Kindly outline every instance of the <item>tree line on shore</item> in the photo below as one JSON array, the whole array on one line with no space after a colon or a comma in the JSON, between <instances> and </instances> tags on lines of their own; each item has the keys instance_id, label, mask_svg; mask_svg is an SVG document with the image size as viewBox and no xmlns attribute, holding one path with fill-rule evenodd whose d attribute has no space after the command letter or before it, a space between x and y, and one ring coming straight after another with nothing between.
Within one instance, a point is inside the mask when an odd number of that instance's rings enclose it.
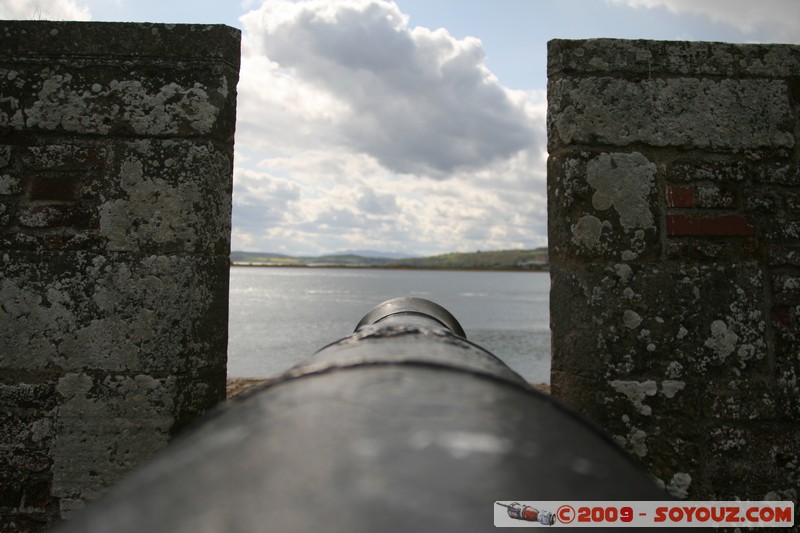
<instances>
[{"instance_id":1,"label":"tree line on shore","mask_svg":"<svg viewBox=\"0 0 800 533\"><path fill-rule=\"evenodd\" d=\"M333 267L419 269L464 269L487 270L518 270L537 271L548 270L549 266L547 247L527 250L511 250L481 251L462 253L457 252L425 257L398 258L394 257L381 257L379 253L370 252L368 256L357 253L345 253L316 256L302 257L268 253L235 251L230 254L231 266L303 267Z\"/></svg>"}]
</instances>

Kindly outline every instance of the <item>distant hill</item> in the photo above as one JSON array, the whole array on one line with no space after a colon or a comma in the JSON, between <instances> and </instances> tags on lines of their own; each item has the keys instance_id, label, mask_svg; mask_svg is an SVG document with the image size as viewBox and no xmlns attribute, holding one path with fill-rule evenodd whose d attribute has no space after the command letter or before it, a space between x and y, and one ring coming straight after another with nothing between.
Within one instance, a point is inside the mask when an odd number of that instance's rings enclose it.
<instances>
[{"instance_id":1,"label":"distant hill","mask_svg":"<svg viewBox=\"0 0 800 533\"><path fill-rule=\"evenodd\" d=\"M350 255L371 258L394 259L406 259L415 257L416 256L401 253L391 252L383 252L372 250L348 250L328 254L329 256Z\"/></svg>"},{"instance_id":2,"label":"distant hill","mask_svg":"<svg viewBox=\"0 0 800 533\"><path fill-rule=\"evenodd\" d=\"M532 250L479 251L468 253L451 253L428 257L410 258L380 257L378 252L366 251L374 255L367 256L356 253L341 253L309 257L298 257L269 253L233 251L230 256L232 265L264 266L353 267L441 269L510 270L547 270L549 266L547 248L539 248Z\"/></svg>"},{"instance_id":3,"label":"distant hill","mask_svg":"<svg viewBox=\"0 0 800 533\"><path fill-rule=\"evenodd\" d=\"M233 251L230 255L231 264L278 266L293 266L301 264L303 262L298 258L286 255L260 252L251 252Z\"/></svg>"},{"instance_id":4,"label":"distant hill","mask_svg":"<svg viewBox=\"0 0 800 533\"><path fill-rule=\"evenodd\" d=\"M545 270L549 268L548 253L546 247L530 250L479 251L468 253L451 253L429 257L400 260L396 262L398 266L405 266L413 268L444 269L469 269L492 270Z\"/></svg>"}]
</instances>

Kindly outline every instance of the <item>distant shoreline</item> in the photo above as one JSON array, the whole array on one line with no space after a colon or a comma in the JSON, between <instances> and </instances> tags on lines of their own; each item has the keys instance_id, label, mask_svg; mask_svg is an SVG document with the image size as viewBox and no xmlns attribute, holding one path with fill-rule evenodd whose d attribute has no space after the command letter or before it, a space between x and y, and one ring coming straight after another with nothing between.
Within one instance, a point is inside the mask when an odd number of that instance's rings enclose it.
<instances>
[{"instance_id":1,"label":"distant shoreline","mask_svg":"<svg viewBox=\"0 0 800 533\"><path fill-rule=\"evenodd\" d=\"M381 256L379 252L365 250L358 253L335 253L317 256L293 256L263 252L230 251L229 260L233 266L252 266L310 268L373 268L397 270L417 270L516 271L549 271L549 259L547 247L529 250L503 250L447 253L434 256L398 258Z\"/></svg>"},{"instance_id":2,"label":"distant shoreline","mask_svg":"<svg viewBox=\"0 0 800 533\"><path fill-rule=\"evenodd\" d=\"M502 267L495 268L487 267L471 267L473 266L455 267L418 266L398 265L338 265L334 264L326 265L300 264L279 264L257 263L231 263L229 267L258 268L273 268L282 269L291 268L314 269L342 269L365 270L411 270L434 271L471 271L494 272L549 272L549 265L544 265L540 268L524 268Z\"/></svg>"}]
</instances>

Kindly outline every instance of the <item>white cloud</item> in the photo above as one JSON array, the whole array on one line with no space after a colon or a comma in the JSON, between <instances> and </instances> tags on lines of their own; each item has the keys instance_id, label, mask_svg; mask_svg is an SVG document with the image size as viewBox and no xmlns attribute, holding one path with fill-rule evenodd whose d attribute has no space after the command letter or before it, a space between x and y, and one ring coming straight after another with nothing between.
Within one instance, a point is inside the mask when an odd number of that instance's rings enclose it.
<instances>
[{"instance_id":1,"label":"white cloud","mask_svg":"<svg viewBox=\"0 0 800 533\"><path fill-rule=\"evenodd\" d=\"M329 93L297 78L274 62L253 50L249 36L245 35L243 41L243 54L241 62L237 107L237 141L241 141L241 147L259 151L268 151L292 149L302 146L336 145L339 135L334 125L343 120L347 108Z\"/></svg>"},{"instance_id":2,"label":"white cloud","mask_svg":"<svg viewBox=\"0 0 800 533\"><path fill-rule=\"evenodd\" d=\"M235 173L234 186L234 201L236 213L235 225L242 233L258 232L261 228L280 223L286 219L286 214L292 209L292 204L300 199L299 187L292 181L273 176L267 173L260 173L245 169L237 168Z\"/></svg>"},{"instance_id":3,"label":"white cloud","mask_svg":"<svg viewBox=\"0 0 800 533\"><path fill-rule=\"evenodd\" d=\"M340 153L325 157L325 152L310 154L299 153L298 157L269 159L262 162L264 172L237 171L234 198L234 226L248 230L234 235L233 247L303 254L314 254L346 249L368 248L427 255L455 250L462 251L543 246L546 242L546 201L544 193L545 172L542 154L526 151L509 160L499 161L478 172L456 175L446 180L433 180L423 177L394 175L364 155Z\"/></svg>"},{"instance_id":4,"label":"white cloud","mask_svg":"<svg viewBox=\"0 0 800 533\"><path fill-rule=\"evenodd\" d=\"M760 40L775 42L800 42L800 2L796 0L675 0L612 0L616 3L637 7L654 8L663 7L676 14L692 14L706 16L710 21L726 24L746 34L762 34L765 38Z\"/></svg>"},{"instance_id":5,"label":"white cloud","mask_svg":"<svg viewBox=\"0 0 800 533\"><path fill-rule=\"evenodd\" d=\"M245 26L238 106L233 248L304 254L317 254L346 249L372 249L428 255L447 251L541 246L546 238L544 92L511 91L502 86L485 65L482 44L474 38L458 40L443 29L409 28L405 17L394 3L382 0L298 1L268 0L241 19Z\"/></svg>"},{"instance_id":6,"label":"white cloud","mask_svg":"<svg viewBox=\"0 0 800 533\"><path fill-rule=\"evenodd\" d=\"M88 6L77 3L73 0L0 0L0 19L13 20L51 20L55 21L76 20L91 20L91 14Z\"/></svg>"},{"instance_id":7,"label":"white cloud","mask_svg":"<svg viewBox=\"0 0 800 533\"><path fill-rule=\"evenodd\" d=\"M444 29L409 28L405 17L394 3L382 0L303 1L267 0L260 8L241 17L246 29L249 53L265 55L272 63L268 66L261 60L262 71L269 69L271 79L280 81L272 90L293 92L291 102L301 119L297 126L301 131L309 118L323 129L309 134L319 140L368 154L394 172L445 178L453 172L481 168L495 160L506 158L530 146L533 140L533 130L524 109L485 67L482 43L474 38L457 40ZM271 89L260 83L262 93Z\"/></svg>"}]
</instances>

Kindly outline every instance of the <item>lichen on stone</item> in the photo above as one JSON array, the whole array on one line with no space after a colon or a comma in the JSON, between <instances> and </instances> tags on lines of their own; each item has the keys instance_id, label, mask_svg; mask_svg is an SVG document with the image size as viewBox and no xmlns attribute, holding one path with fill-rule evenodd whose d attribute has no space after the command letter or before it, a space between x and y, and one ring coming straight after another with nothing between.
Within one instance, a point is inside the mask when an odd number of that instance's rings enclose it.
<instances>
[{"instance_id":1,"label":"lichen on stone","mask_svg":"<svg viewBox=\"0 0 800 533\"><path fill-rule=\"evenodd\" d=\"M654 187L654 175L657 167L638 152L631 153L604 153L588 162L587 167L587 181L595 190L591 203L596 210L603 211L613 207L618 214L620 223L626 231L653 228L654 218L650 206L649 196Z\"/></svg>"}]
</instances>

